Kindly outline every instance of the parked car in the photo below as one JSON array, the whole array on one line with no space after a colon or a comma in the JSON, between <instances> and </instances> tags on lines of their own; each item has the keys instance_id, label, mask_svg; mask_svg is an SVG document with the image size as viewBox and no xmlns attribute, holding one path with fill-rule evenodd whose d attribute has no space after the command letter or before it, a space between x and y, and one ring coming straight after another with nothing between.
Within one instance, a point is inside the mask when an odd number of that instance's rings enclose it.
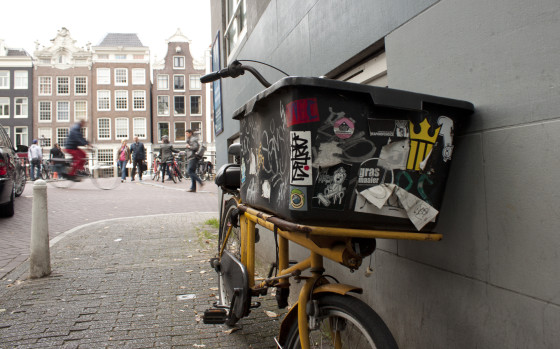
<instances>
[{"instance_id":1,"label":"parked car","mask_svg":"<svg viewBox=\"0 0 560 349\"><path fill-rule=\"evenodd\" d=\"M25 169L22 164L20 159L17 157L15 149L3 126L0 123L0 216L5 217L10 217L14 215L14 199L23 193L26 181L25 173Z\"/></svg>"}]
</instances>

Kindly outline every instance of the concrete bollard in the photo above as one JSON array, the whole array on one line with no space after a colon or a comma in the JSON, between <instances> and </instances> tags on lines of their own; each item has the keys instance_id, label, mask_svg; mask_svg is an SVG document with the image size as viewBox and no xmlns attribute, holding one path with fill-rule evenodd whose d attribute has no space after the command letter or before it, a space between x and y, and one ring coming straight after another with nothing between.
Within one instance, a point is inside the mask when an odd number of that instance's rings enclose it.
<instances>
[{"instance_id":1,"label":"concrete bollard","mask_svg":"<svg viewBox=\"0 0 560 349\"><path fill-rule=\"evenodd\" d=\"M51 271L49 242L48 221L47 198L47 183L43 180L38 180L34 182L33 191L32 217L31 230L30 257L30 263L29 278L38 278L50 275Z\"/></svg>"}]
</instances>

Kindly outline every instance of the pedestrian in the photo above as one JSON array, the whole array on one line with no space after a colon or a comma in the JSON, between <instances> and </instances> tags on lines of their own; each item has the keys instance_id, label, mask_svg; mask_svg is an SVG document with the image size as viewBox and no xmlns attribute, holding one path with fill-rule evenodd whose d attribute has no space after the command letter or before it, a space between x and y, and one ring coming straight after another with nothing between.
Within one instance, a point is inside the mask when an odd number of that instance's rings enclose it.
<instances>
[{"instance_id":1,"label":"pedestrian","mask_svg":"<svg viewBox=\"0 0 560 349\"><path fill-rule=\"evenodd\" d=\"M130 147L132 154L132 166L131 181L135 181L134 180L136 169L138 172L139 180L142 181L142 176L144 169L144 163L146 156L145 147L143 143L139 142L138 138L136 135L134 138L134 143Z\"/></svg>"},{"instance_id":2,"label":"pedestrian","mask_svg":"<svg viewBox=\"0 0 560 349\"><path fill-rule=\"evenodd\" d=\"M53 147L51 148L50 153L50 159L49 157L50 162L53 167L53 172L57 173L61 173L62 172L62 168L65 156L58 143L55 143Z\"/></svg>"},{"instance_id":3,"label":"pedestrian","mask_svg":"<svg viewBox=\"0 0 560 349\"><path fill-rule=\"evenodd\" d=\"M191 188L187 191L192 192L196 192L197 189L196 184L198 182L201 188L203 185L202 180L197 176L196 171L198 165L199 159L197 155L197 151L199 150L200 146L197 138L193 135L193 131L189 128L186 132L187 142L186 146L188 150L187 161L187 172L191 180Z\"/></svg>"},{"instance_id":4,"label":"pedestrian","mask_svg":"<svg viewBox=\"0 0 560 349\"><path fill-rule=\"evenodd\" d=\"M86 121L82 119L74 124L70 129L66 143L65 151L71 155L73 160L72 166L67 176L72 181L78 182L81 180L76 176L76 172L84 169L84 165L86 161L86 154L83 150L79 149L79 146L88 146L89 144L85 138L83 137L82 130L86 125Z\"/></svg>"},{"instance_id":5,"label":"pedestrian","mask_svg":"<svg viewBox=\"0 0 560 349\"><path fill-rule=\"evenodd\" d=\"M121 170L121 182L125 182L126 180L126 167L127 163L130 158L130 149L127 145L126 139L122 139L121 146L118 151L118 165Z\"/></svg>"},{"instance_id":6,"label":"pedestrian","mask_svg":"<svg viewBox=\"0 0 560 349\"><path fill-rule=\"evenodd\" d=\"M37 139L34 139L31 145L28 150L28 160L30 164L30 175L31 181L34 181L40 177L41 164L42 158L42 149L39 147Z\"/></svg>"},{"instance_id":7,"label":"pedestrian","mask_svg":"<svg viewBox=\"0 0 560 349\"><path fill-rule=\"evenodd\" d=\"M163 143L160 149L159 155L161 160L161 171L162 183L164 183L166 171L167 171L169 178L167 179L171 179L171 173L170 168L168 168L173 160L173 153L177 153L180 151L175 149L169 142L168 136L164 135L162 138Z\"/></svg>"}]
</instances>

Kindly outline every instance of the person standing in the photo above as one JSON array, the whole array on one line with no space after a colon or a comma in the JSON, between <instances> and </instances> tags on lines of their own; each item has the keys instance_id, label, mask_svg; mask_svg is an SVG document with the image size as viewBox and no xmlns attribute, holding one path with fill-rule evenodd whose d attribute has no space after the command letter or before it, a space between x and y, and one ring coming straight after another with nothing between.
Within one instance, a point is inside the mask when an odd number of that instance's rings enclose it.
<instances>
[{"instance_id":1,"label":"person standing","mask_svg":"<svg viewBox=\"0 0 560 349\"><path fill-rule=\"evenodd\" d=\"M138 172L139 180L142 181L143 168L146 157L145 147L143 143L139 142L138 138L136 135L134 138L134 143L130 147L132 154L132 166L131 181L135 181L134 180L136 169Z\"/></svg>"},{"instance_id":2,"label":"person standing","mask_svg":"<svg viewBox=\"0 0 560 349\"><path fill-rule=\"evenodd\" d=\"M65 151L71 155L73 159L72 166L67 176L70 180L79 182L81 180L76 177L76 171L84 169L86 154L83 150L79 149L79 146L85 146L90 145L84 137L83 137L81 129L85 127L86 121L84 120L80 120L73 125L70 130L67 138Z\"/></svg>"},{"instance_id":3,"label":"person standing","mask_svg":"<svg viewBox=\"0 0 560 349\"><path fill-rule=\"evenodd\" d=\"M171 179L171 172L168 166L169 166L168 162L173 162L173 153L177 153L180 151L175 149L169 142L168 136L163 136L162 139L163 143L160 149L160 153L159 155L161 159L161 171L162 183L164 183L166 171Z\"/></svg>"},{"instance_id":4,"label":"person standing","mask_svg":"<svg viewBox=\"0 0 560 349\"><path fill-rule=\"evenodd\" d=\"M30 164L30 175L31 181L34 181L40 177L41 164L42 160L42 149L39 147L37 139L34 139L31 145L28 150L28 160Z\"/></svg>"},{"instance_id":5,"label":"person standing","mask_svg":"<svg viewBox=\"0 0 560 349\"><path fill-rule=\"evenodd\" d=\"M58 143L55 143L53 147L50 151L50 159L49 157L50 162L54 169L53 172L60 173L62 172L62 165L64 161L65 156Z\"/></svg>"},{"instance_id":6,"label":"person standing","mask_svg":"<svg viewBox=\"0 0 560 349\"><path fill-rule=\"evenodd\" d=\"M187 142L186 146L189 151L187 158L187 172L191 180L191 188L187 191L192 192L196 192L197 189L196 184L198 182L202 188L203 184L202 180L197 176L196 171L198 164L199 160L196 154L200 147L198 140L194 135L193 137L193 131L189 128L186 132Z\"/></svg>"},{"instance_id":7,"label":"person standing","mask_svg":"<svg viewBox=\"0 0 560 349\"><path fill-rule=\"evenodd\" d=\"M121 170L121 182L127 181L126 180L126 166L128 161L130 157L130 150L125 139L123 139L121 143L121 147L119 148L118 155L118 165Z\"/></svg>"}]
</instances>

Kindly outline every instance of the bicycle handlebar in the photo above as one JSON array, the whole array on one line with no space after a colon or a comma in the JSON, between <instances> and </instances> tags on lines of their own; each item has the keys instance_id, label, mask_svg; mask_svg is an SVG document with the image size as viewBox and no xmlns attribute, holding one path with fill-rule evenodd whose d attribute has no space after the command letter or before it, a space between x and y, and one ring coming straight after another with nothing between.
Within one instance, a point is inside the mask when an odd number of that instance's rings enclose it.
<instances>
[{"instance_id":1,"label":"bicycle handlebar","mask_svg":"<svg viewBox=\"0 0 560 349\"><path fill-rule=\"evenodd\" d=\"M241 75L244 75L245 71L249 71L263 86L267 88L271 86L271 84L254 68L250 66L243 66L239 61L235 60L225 68L215 72L210 73L205 75L200 78L201 83L207 83L215 81L219 79L228 77L235 78Z\"/></svg>"}]
</instances>

